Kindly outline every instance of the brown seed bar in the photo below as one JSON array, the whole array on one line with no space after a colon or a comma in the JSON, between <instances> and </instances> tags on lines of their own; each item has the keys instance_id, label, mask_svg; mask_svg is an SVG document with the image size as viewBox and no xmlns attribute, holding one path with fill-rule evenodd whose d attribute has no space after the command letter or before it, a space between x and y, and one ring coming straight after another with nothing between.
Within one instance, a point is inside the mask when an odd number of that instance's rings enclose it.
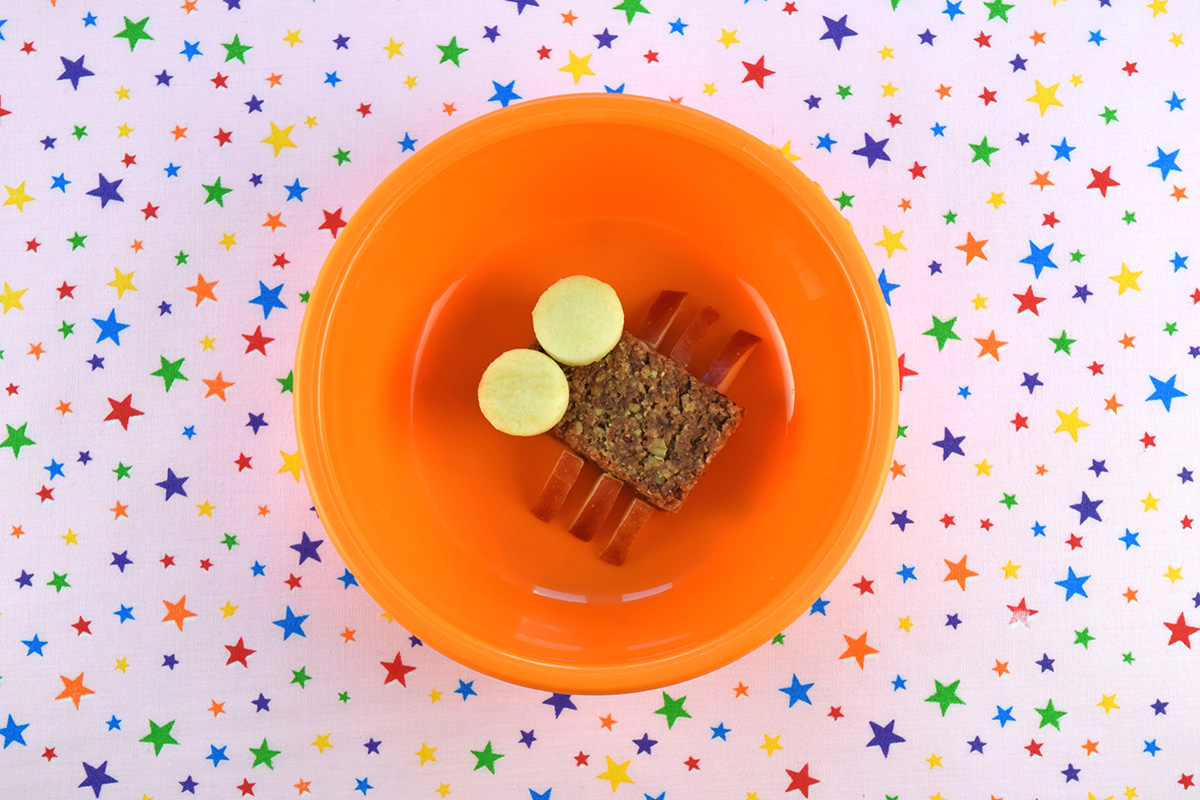
<instances>
[{"instance_id":1,"label":"brown seed bar","mask_svg":"<svg viewBox=\"0 0 1200 800\"><path fill-rule=\"evenodd\" d=\"M625 331L615 348L597 363L565 369L571 397L565 416L548 434L620 480L657 509L672 512L678 510L713 458L720 451L743 417L744 409L667 357Z\"/></svg>"}]
</instances>

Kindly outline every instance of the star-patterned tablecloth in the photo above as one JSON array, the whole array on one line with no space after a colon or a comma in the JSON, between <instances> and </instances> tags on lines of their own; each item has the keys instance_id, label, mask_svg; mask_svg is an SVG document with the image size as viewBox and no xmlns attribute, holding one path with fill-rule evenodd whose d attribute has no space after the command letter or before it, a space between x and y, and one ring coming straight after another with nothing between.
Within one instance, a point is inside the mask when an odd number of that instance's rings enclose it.
<instances>
[{"instance_id":1,"label":"star-patterned tablecloth","mask_svg":"<svg viewBox=\"0 0 1200 800\"><path fill-rule=\"evenodd\" d=\"M923 800L1189 797L1196 788L1200 611L1196 432L1200 234L1189 188L1194 167L1200 12L1185 0L407 0L29 0L0 8L0 776L0 798L326 797L691 800L801 797ZM799 621L745 659L690 683L626 697L551 696L490 680L440 656L379 610L341 563L309 506L292 429L292 365L297 330L324 255L362 199L386 172L459 122L526 99L575 91L626 92L665 98L718 115L761 137L822 185L863 241L892 315L903 384L894 464L876 516L848 567Z\"/></svg>"}]
</instances>

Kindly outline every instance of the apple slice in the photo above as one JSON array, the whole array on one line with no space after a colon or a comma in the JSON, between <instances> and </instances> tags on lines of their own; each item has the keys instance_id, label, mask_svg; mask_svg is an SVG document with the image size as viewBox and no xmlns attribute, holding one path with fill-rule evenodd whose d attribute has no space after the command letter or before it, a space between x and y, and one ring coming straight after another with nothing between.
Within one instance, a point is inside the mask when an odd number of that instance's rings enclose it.
<instances>
[{"instance_id":1,"label":"apple slice","mask_svg":"<svg viewBox=\"0 0 1200 800\"><path fill-rule=\"evenodd\" d=\"M638 336L652 346L656 348L660 345L667 330L678 314L687 292L664 290L658 296L649 311Z\"/></svg>"},{"instance_id":2,"label":"apple slice","mask_svg":"<svg viewBox=\"0 0 1200 800\"><path fill-rule=\"evenodd\" d=\"M561 363L570 366L579 366L598 361L610 352L620 339L624 323L624 314L619 297L610 285L589 276L576 275L559 280L541 294L532 312L533 327L537 340L546 353Z\"/></svg>"},{"instance_id":3,"label":"apple slice","mask_svg":"<svg viewBox=\"0 0 1200 800\"><path fill-rule=\"evenodd\" d=\"M670 357L686 367L698 348L701 342L720 315L712 306L705 306L696 316L685 330L670 352Z\"/></svg>"},{"instance_id":4,"label":"apple slice","mask_svg":"<svg viewBox=\"0 0 1200 800\"><path fill-rule=\"evenodd\" d=\"M621 481L604 472L600 477L585 501L575 521L570 529L571 534L584 541L590 541L602 525L616 499L622 485Z\"/></svg>"},{"instance_id":5,"label":"apple slice","mask_svg":"<svg viewBox=\"0 0 1200 800\"><path fill-rule=\"evenodd\" d=\"M583 465L583 460L569 450L564 449L559 458L532 510L535 517L544 522L549 522L560 510L579 474Z\"/></svg>"},{"instance_id":6,"label":"apple slice","mask_svg":"<svg viewBox=\"0 0 1200 800\"><path fill-rule=\"evenodd\" d=\"M654 512L654 508L637 497L629 506L608 544L600 554L600 558L611 565L619 566L623 564L634 541L647 521Z\"/></svg>"},{"instance_id":7,"label":"apple slice","mask_svg":"<svg viewBox=\"0 0 1200 800\"><path fill-rule=\"evenodd\" d=\"M712 362L701 380L723 393L732 383L754 349L761 342L761 338L744 330L738 330L730 338Z\"/></svg>"}]
</instances>

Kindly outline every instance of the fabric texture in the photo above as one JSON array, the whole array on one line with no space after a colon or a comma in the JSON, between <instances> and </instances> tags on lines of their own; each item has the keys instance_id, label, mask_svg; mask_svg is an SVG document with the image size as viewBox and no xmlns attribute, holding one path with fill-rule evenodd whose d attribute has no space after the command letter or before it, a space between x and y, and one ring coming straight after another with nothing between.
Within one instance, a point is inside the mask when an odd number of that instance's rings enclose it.
<instances>
[{"instance_id":1,"label":"fabric texture","mask_svg":"<svg viewBox=\"0 0 1200 800\"><path fill-rule=\"evenodd\" d=\"M0 798L357 797L683 800L693 798L1186 798L1195 790L1198 647L1196 491L1198 240L1194 199L1197 7L1182 0L622 0L355 0L175 0L169 3L29 0L0 11L0 411ZM895 463L875 518L846 569L799 621L751 655L706 677L657 692L615 697L549 696L482 677L434 652L381 612L342 565L309 505L292 428L292 355L309 290L335 236L381 176L458 123L521 100L574 91L620 91L670 99L717 115L764 139L821 185L861 238L892 314L903 382Z\"/></svg>"}]
</instances>

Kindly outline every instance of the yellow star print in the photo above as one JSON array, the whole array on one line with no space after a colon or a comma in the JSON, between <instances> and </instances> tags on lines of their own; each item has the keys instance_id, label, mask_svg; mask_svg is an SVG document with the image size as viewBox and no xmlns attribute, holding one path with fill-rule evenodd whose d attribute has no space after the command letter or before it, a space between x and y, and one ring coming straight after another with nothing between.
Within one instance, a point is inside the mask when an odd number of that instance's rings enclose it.
<instances>
[{"instance_id":1,"label":"yellow star print","mask_svg":"<svg viewBox=\"0 0 1200 800\"><path fill-rule=\"evenodd\" d=\"M577 56L574 52L569 50L569 63L558 70L570 73L574 80L576 86L584 75L592 76L596 75L590 67L589 63L592 53L582 57Z\"/></svg>"},{"instance_id":2,"label":"yellow star print","mask_svg":"<svg viewBox=\"0 0 1200 800\"><path fill-rule=\"evenodd\" d=\"M118 134L117 138L128 138L134 129L124 123L118 126Z\"/></svg>"},{"instance_id":3,"label":"yellow star print","mask_svg":"<svg viewBox=\"0 0 1200 800\"><path fill-rule=\"evenodd\" d=\"M1075 88L1084 83L1083 78L1081 74L1073 74L1070 81Z\"/></svg>"},{"instance_id":4,"label":"yellow star print","mask_svg":"<svg viewBox=\"0 0 1200 800\"><path fill-rule=\"evenodd\" d=\"M885 45L881 50L877 51L881 57L881 60L886 60L890 58L894 58L893 53L893 49Z\"/></svg>"},{"instance_id":5,"label":"yellow star print","mask_svg":"<svg viewBox=\"0 0 1200 800\"><path fill-rule=\"evenodd\" d=\"M207 350L214 349L215 343L215 339L207 335L199 341L202 345L202 352Z\"/></svg>"},{"instance_id":6,"label":"yellow star print","mask_svg":"<svg viewBox=\"0 0 1200 800\"><path fill-rule=\"evenodd\" d=\"M317 120L315 116L307 116L304 123L306 127L310 129L318 125Z\"/></svg>"},{"instance_id":7,"label":"yellow star print","mask_svg":"<svg viewBox=\"0 0 1200 800\"><path fill-rule=\"evenodd\" d=\"M451 793L449 784L441 783L435 791L440 794L442 798Z\"/></svg>"},{"instance_id":8,"label":"yellow star print","mask_svg":"<svg viewBox=\"0 0 1200 800\"><path fill-rule=\"evenodd\" d=\"M1007 580L1010 578L1019 579L1018 572L1020 568L1020 565L1014 564L1010 558L1007 564L1002 567L1004 574L1004 579Z\"/></svg>"},{"instance_id":9,"label":"yellow star print","mask_svg":"<svg viewBox=\"0 0 1200 800\"><path fill-rule=\"evenodd\" d=\"M887 251L888 258L890 259L896 250L907 250L907 247L902 243L903 230L895 232L890 231L887 226L882 226L883 235L883 239L875 244L884 247Z\"/></svg>"},{"instance_id":10,"label":"yellow star print","mask_svg":"<svg viewBox=\"0 0 1200 800\"><path fill-rule=\"evenodd\" d=\"M1037 104L1040 112L1040 116L1044 116L1049 107L1055 106L1062 107L1064 106L1056 96L1056 92L1060 84L1056 83L1048 87L1043 85L1040 81L1035 80L1035 94L1027 99L1028 102L1032 102ZM1072 81L1074 84L1074 77Z\"/></svg>"},{"instance_id":11,"label":"yellow star print","mask_svg":"<svg viewBox=\"0 0 1200 800\"><path fill-rule=\"evenodd\" d=\"M422 742L420 750L414 752L420 759L420 765L422 766L428 761L436 761L435 752L438 747L430 747L424 742Z\"/></svg>"},{"instance_id":12,"label":"yellow star print","mask_svg":"<svg viewBox=\"0 0 1200 800\"><path fill-rule=\"evenodd\" d=\"M15 187L4 186L8 193L7 199L3 202L3 206L13 205L17 207L18 212L23 212L23 205L36 199L25 192L26 182L22 181L20 185Z\"/></svg>"},{"instance_id":13,"label":"yellow star print","mask_svg":"<svg viewBox=\"0 0 1200 800\"><path fill-rule=\"evenodd\" d=\"M627 760L619 764L612 759L611 756L606 756L607 763L607 767L605 771L596 776L596 778L610 781L614 794L621 783L635 783L632 779L628 777L626 773L630 760Z\"/></svg>"},{"instance_id":14,"label":"yellow star print","mask_svg":"<svg viewBox=\"0 0 1200 800\"><path fill-rule=\"evenodd\" d=\"M282 466L277 470L277 474L288 472L292 474L297 483L299 479L301 468L301 464L298 450L290 454L280 450L280 455L283 460Z\"/></svg>"},{"instance_id":15,"label":"yellow star print","mask_svg":"<svg viewBox=\"0 0 1200 800\"><path fill-rule=\"evenodd\" d=\"M714 95L718 90L713 83L705 83L702 92L706 95L710 97Z\"/></svg>"},{"instance_id":16,"label":"yellow star print","mask_svg":"<svg viewBox=\"0 0 1200 800\"><path fill-rule=\"evenodd\" d=\"M226 233L228 234L223 234L219 242L220 245L224 246L227 252L234 246L237 244L236 239L236 233Z\"/></svg>"},{"instance_id":17,"label":"yellow star print","mask_svg":"<svg viewBox=\"0 0 1200 800\"><path fill-rule=\"evenodd\" d=\"M197 504L198 512L198 516L206 516L210 518L212 517L212 513L216 508L206 499L201 504Z\"/></svg>"},{"instance_id":18,"label":"yellow star print","mask_svg":"<svg viewBox=\"0 0 1200 800\"><path fill-rule=\"evenodd\" d=\"M282 41L289 43L289 48L293 47L297 44L303 43L300 37L300 28L294 31L288 30L287 35L283 37Z\"/></svg>"},{"instance_id":19,"label":"yellow star print","mask_svg":"<svg viewBox=\"0 0 1200 800\"><path fill-rule=\"evenodd\" d=\"M1120 709L1120 707L1116 702L1116 694L1110 695L1106 695L1102 694L1102 699L1097 705L1097 706L1105 709L1106 716L1111 710Z\"/></svg>"},{"instance_id":20,"label":"yellow star print","mask_svg":"<svg viewBox=\"0 0 1200 800\"><path fill-rule=\"evenodd\" d=\"M222 613L222 618L227 618L233 616L236 611L239 607L232 604L230 600L227 600L226 604L218 608Z\"/></svg>"},{"instance_id":21,"label":"yellow star print","mask_svg":"<svg viewBox=\"0 0 1200 800\"><path fill-rule=\"evenodd\" d=\"M898 89L890 81L886 84L881 86L882 93L882 97L886 98L889 97L894 97Z\"/></svg>"},{"instance_id":22,"label":"yellow star print","mask_svg":"<svg viewBox=\"0 0 1200 800\"><path fill-rule=\"evenodd\" d=\"M78 534L71 529L68 529L67 533L60 537L65 541L65 546L74 545L78 545Z\"/></svg>"},{"instance_id":23,"label":"yellow star print","mask_svg":"<svg viewBox=\"0 0 1200 800\"><path fill-rule=\"evenodd\" d=\"M779 740L781 735L771 736L764 734L764 742L759 749L764 749L767 751L767 755L770 756L777 750L784 749Z\"/></svg>"},{"instance_id":24,"label":"yellow star print","mask_svg":"<svg viewBox=\"0 0 1200 800\"><path fill-rule=\"evenodd\" d=\"M118 670L125 674L129 666L127 659L128 658L122 657L116 659L116 666L114 667L114 671Z\"/></svg>"},{"instance_id":25,"label":"yellow star print","mask_svg":"<svg viewBox=\"0 0 1200 800\"><path fill-rule=\"evenodd\" d=\"M417 85L417 77L409 74L403 82L410 90L414 89Z\"/></svg>"},{"instance_id":26,"label":"yellow star print","mask_svg":"<svg viewBox=\"0 0 1200 800\"><path fill-rule=\"evenodd\" d=\"M24 310L20 301L23 294L28 291L28 287L24 289L14 290L7 281L4 281L4 291L0 296L0 302L3 306L3 314L7 314L10 309Z\"/></svg>"},{"instance_id":27,"label":"yellow star print","mask_svg":"<svg viewBox=\"0 0 1200 800\"><path fill-rule=\"evenodd\" d=\"M1144 508L1144 513L1153 510L1157 511L1160 498L1155 498L1149 491L1146 497L1140 500L1143 504Z\"/></svg>"},{"instance_id":28,"label":"yellow star print","mask_svg":"<svg viewBox=\"0 0 1200 800\"><path fill-rule=\"evenodd\" d=\"M1132 289L1136 291L1140 291L1137 281L1144 271L1133 271L1129 270L1126 264L1122 261L1120 273L1108 277L1118 284L1118 296L1123 295L1127 289Z\"/></svg>"},{"instance_id":29,"label":"yellow star print","mask_svg":"<svg viewBox=\"0 0 1200 800\"><path fill-rule=\"evenodd\" d=\"M978 294L972 300L975 310L986 309L986 303L988 298Z\"/></svg>"},{"instance_id":30,"label":"yellow star print","mask_svg":"<svg viewBox=\"0 0 1200 800\"><path fill-rule=\"evenodd\" d=\"M1088 794L1088 800L1100 800L1100 798L1096 797L1093 793L1089 791ZM1111 795L1103 799L1106 800L1113 800L1113 796Z\"/></svg>"},{"instance_id":31,"label":"yellow star print","mask_svg":"<svg viewBox=\"0 0 1200 800\"><path fill-rule=\"evenodd\" d=\"M270 144L274 149L274 155L276 159L283 149L288 147L293 148L297 147L291 140L290 135L295 126L294 124L284 128L280 128L273 122L269 122L270 128L270 134L260 142Z\"/></svg>"},{"instance_id":32,"label":"yellow star print","mask_svg":"<svg viewBox=\"0 0 1200 800\"><path fill-rule=\"evenodd\" d=\"M999 210L1000 206L1006 204L1006 201L1004 197L1004 192L992 192L990 198L985 202L992 205L994 209Z\"/></svg>"},{"instance_id":33,"label":"yellow star print","mask_svg":"<svg viewBox=\"0 0 1200 800\"><path fill-rule=\"evenodd\" d=\"M430 693L431 703L435 703L441 698L442 692L436 689L437 688L432 688Z\"/></svg>"},{"instance_id":34,"label":"yellow star print","mask_svg":"<svg viewBox=\"0 0 1200 800\"><path fill-rule=\"evenodd\" d=\"M1183 579L1181 567L1173 567L1168 565L1166 573L1162 577L1168 578L1172 584L1179 580Z\"/></svg>"},{"instance_id":35,"label":"yellow star print","mask_svg":"<svg viewBox=\"0 0 1200 800\"><path fill-rule=\"evenodd\" d=\"M982 475L990 476L990 472L992 467L985 458L980 462L974 465L977 470L977 476Z\"/></svg>"},{"instance_id":36,"label":"yellow star print","mask_svg":"<svg viewBox=\"0 0 1200 800\"><path fill-rule=\"evenodd\" d=\"M326 734L320 734L316 735L316 740L310 744L318 748L319 753L323 753L325 749L334 747L329 741L331 733Z\"/></svg>"},{"instance_id":37,"label":"yellow star print","mask_svg":"<svg viewBox=\"0 0 1200 800\"><path fill-rule=\"evenodd\" d=\"M1078 414L1079 408L1077 407L1068 414L1060 410L1055 410L1059 417L1060 423L1058 427L1054 430L1054 433L1067 432L1071 435L1073 441L1078 442L1078 430L1083 427L1087 427L1091 424L1082 420Z\"/></svg>"},{"instance_id":38,"label":"yellow star print","mask_svg":"<svg viewBox=\"0 0 1200 800\"><path fill-rule=\"evenodd\" d=\"M927 763L929 763L930 769L937 767L942 767L941 759L942 758L935 753L931 753L930 757L926 758Z\"/></svg>"},{"instance_id":39,"label":"yellow star print","mask_svg":"<svg viewBox=\"0 0 1200 800\"><path fill-rule=\"evenodd\" d=\"M388 53L388 58L389 60L395 56L403 56L402 49L404 42L398 42L393 38L389 36L389 43L382 48Z\"/></svg>"},{"instance_id":40,"label":"yellow star print","mask_svg":"<svg viewBox=\"0 0 1200 800\"><path fill-rule=\"evenodd\" d=\"M126 100L130 99L130 90L122 85L114 92L117 96L118 102L122 100Z\"/></svg>"},{"instance_id":41,"label":"yellow star print","mask_svg":"<svg viewBox=\"0 0 1200 800\"><path fill-rule=\"evenodd\" d=\"M729 31L722 28L722 35L717 41L723 45L727 51L732 44L736 44L741 42L736 38L737 31L736 29Z\"/></svg>"},{"instance_id":42,"label":"yellow star print","mask_svg":"<svg viewBox=\"0 0 1200 800\"><path fill-rule=\"evenodd\" d=\"M772 147L778 151L787 158L789 162L800 160L800 156L794 153L791 149L791 143L788 139L782 146L776 146L772 145Z\"/></svg>"},{"instance_id":43,"label":"yellow star print","mask_svg":"<svg viewBox=\"0 0 1200 800\"><path fill-rule=\"evenodd\" d=\"M911 629L913 624L909 615L904 617L898 618L898 628L908 633Z\"/></svg>"},{"instance_id":44,"label":"yellow star print","mask_svg":"<svg viewBox=\"0 0 1200 800\"><path fill-rule=\"evenodd\" d=\"M1169 40L1170 44L1177 48L1183 44L1183 38L1182 34L1173 32Z\"/></svg>"},{"instance_id":45,"label":"yellow star print","mask_svg":"<svg viewBox=\"0 0 1200 800\"><path fill-rule=\"evenodd\" d=\"M1137 795L1136 787L1131 787L1127 786L1123 792L1128 800L1132 800L1139 795Z\"/></svg>"},{"instance_id":46,"label":"yellow star print","mask_svg":"<svg viewBox=\"0 0 1200 800\"><path fill-rule=\"evenodd\" d=\"M115 278L105 285L113 287L118 291L118 299L120 299L126 291L138 291L131 281L135 271L127 273L122 273L118 268L114 267Z\"/></svg>"},{"instance_id":47,"label":"yellow star print","mask_svg":"<svg viewBox=\"0 0 1200 800\"><path fill-rule=\"evenodd\" d=\"M1152 0L1146 7L1152 11L1152 18L1157 17L1159 13L1167 14L1167 0Z\"/></svg>"}]
</instances>

